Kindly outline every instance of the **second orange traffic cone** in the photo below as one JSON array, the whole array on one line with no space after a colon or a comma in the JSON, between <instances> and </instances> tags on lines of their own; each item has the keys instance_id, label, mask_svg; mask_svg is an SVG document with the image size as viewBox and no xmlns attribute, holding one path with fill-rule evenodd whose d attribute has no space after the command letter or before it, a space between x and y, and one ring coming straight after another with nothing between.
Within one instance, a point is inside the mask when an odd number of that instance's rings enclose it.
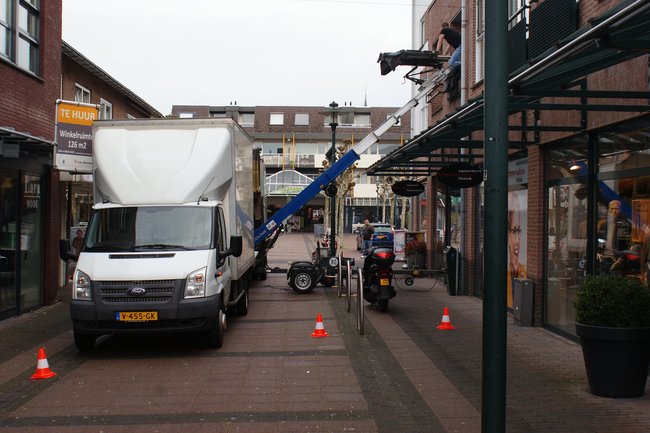
<instances>
[{"instance_id":1,"label":"second orange traffic cone","mask_svg":"<svg viewBox=\"0 0 650 433\"><path fill-rule=\"evenodd\" d=\"M314 338L327 337L328 335L324 328L322 317L323 316L319 313L317 316L315 329L311 336Z\"/></svg>"},{"instance_id":2,"label":"second orange traffic cone","mask_svg":"<svg viewBox=\"0 0 650 433\"><path fill-rule=\"evenodd\" d=\"M452 330L456 329L451 323L449 316L449 312L447 307L446 306L443 310L443 315L441 323L437 326L437 329L444 330Z\"/></svg>"},{"instance_id":3,"label":"second orange traffic cone","mask_svg":"<svg viewBox=\"0 0 650 433\"><path fill-rule=\"evenodd\" d=\"M40 347L38 352L37 367L36 371L31 377L31 379L44 379L51 378L57 375L49 369L49 365L46 357L44 348Z\"/></svg>"}]
</instances>

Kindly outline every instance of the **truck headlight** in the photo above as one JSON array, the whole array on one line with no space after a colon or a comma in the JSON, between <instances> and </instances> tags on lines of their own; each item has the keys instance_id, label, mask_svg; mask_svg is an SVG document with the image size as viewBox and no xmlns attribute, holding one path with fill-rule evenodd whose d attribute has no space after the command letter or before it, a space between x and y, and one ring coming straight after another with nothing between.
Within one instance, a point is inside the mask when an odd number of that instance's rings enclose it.
<instances>
[{"instance_id":1,"label":"truck headlight","mask_svg":"<svg viewBox=\"0 0 650 433\"><path fill-rule=\"evenodd\" d=\"M206 274L206 266L189 274L186 280L185 292L184 297L187 298L197 298L205 296L205 290L206 282L205 278Z\"/></svg>"},{"instance_id":2,"label":"truck headlight","mask_svg":"<svg viewBox=\"0 0 650 433\"><path fill-rule=\"evenodd\" d=\"M87 274L77 269L74 274L73 287L73 291L72 295L74 300L79 300L92 301L91 280Z\"/></svg>"}]
</instances>

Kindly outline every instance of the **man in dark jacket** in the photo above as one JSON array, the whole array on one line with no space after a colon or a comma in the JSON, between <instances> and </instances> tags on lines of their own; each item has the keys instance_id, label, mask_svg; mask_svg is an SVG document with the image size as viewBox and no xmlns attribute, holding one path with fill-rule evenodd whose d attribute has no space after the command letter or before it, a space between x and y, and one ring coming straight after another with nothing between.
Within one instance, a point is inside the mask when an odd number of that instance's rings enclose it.
<instances>
[{"instance_id":1,"label":"man in dark jacket","mask_svg":"<svg viewBox=\"0 0 650 433\"><path fill-rule=\"evenodd\" d=\"M450 27L449 23L444 22L437 41L436 50L439 54L441 52L444 42L446 42L448 46L454 49L447 65L451 68L460 67L461 63L461 56L462 52L461 47L461 36L459 32Z\"/></svg>"},{"instance_id":2,"label":"man in dark jacket","mask_svg":"<svg viewBox=\"0 0 650 433\"><path fill-rule=\"evenodd\" d=\"M363 246L362 255L367 255L369 250L372 237L372 235L374 232L374 228L367 218L363 222L364 225L362 229L362 234Z\"/></svg>"}]
</instances>

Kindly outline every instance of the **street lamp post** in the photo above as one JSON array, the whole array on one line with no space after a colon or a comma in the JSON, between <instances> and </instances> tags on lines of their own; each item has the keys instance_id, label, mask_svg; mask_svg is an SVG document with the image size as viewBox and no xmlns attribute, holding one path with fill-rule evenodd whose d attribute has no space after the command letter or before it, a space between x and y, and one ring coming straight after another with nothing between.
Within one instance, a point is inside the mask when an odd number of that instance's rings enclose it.
<instances>
[{"instance_id":1,"label":"street lamp post","mask_svg":"<svg viewBox=\"0 0 650 433\"><path fill-rule=\"evenodd\" d=\"M329 153L329 168L333 165L336 160L336 128L338 125L337 121L338 115L338 104L334 101L329 104L330 109L329 112L331 117L330 126L332 133L332 138L331 147ZM331 223L329 244L330 252L330 257L336 257L336 239L335 235L336 229L336 193L330 199L330 223Z\"/></svg>"}]
</instances>

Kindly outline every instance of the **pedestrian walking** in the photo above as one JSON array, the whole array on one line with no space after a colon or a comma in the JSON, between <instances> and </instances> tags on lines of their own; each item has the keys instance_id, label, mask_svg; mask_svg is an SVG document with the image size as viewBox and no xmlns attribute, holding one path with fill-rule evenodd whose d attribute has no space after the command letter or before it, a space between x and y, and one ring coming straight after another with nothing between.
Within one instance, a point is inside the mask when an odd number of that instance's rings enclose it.
<instances>
[{"instance_id":1,"label":"pedestrian walking","mask_svg":"<svg viewBox=\"0 0 650 433\"><path fill-rule=\"evenodd\" d=\"M374 232L374 228L367 218L363 222L364 225L362 229L363 248L362 253L363 256L367 255L371 245L371 240Z\"/></svg>"}]
</instances>

